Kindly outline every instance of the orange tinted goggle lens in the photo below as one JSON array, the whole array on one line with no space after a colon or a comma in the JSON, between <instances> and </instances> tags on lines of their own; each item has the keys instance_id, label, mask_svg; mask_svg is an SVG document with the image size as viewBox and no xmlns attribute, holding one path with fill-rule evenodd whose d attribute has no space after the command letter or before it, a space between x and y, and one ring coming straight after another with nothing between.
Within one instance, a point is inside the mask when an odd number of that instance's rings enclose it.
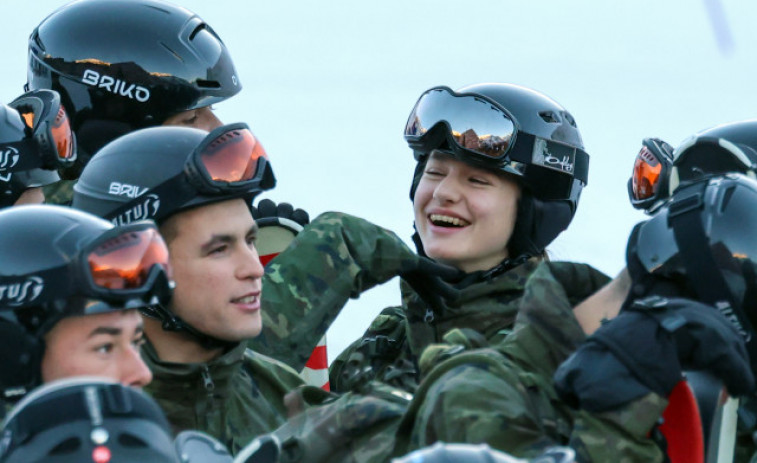
<instances>
[{"instance_id":1,"label":"orange tinted goggle lens","mask_svg":"<svg viewBox=\"0 0 757 463\"><path fill-rule=\"evenodd\" d=\"M642 147L636 158L633 169L632 186L633 194L636 200L643 200L652 197L656 192L659 186L662 164L646 147Z\"/></svg>"},{"instance_id":2,"label":"orange tinted goggle lens","mask_svg":"<svg viewBox=\"0 0 757 463\"><path fill-rule=\"evenodd\" d=\"M63 107L61 105L50 128L53 139L52 141L56 148L57 155L60 159L67 160L72 158L74 154L73 149L73 135L67 115ZM34 129L34 122L35 114L32 110L27 112L22 112L21 115L29 128Z\"/></svg>"},{"instance_id":3,"label":"orange tinted goggle lens","mask_svg":"<svg viewBox=\"0 0 757 463\"><path fill-rule=\"evenodd\" d=\"M58 157L65 160L69 159L74 155L73 150L73 135L67 115L63 107L61 105L51 128L54 143L57 149Z\"/></svg>"},{"instance_id":4,"label":"orange tinted goggle lens","mask_svg":"<svg viewBox=\"0 0 757 463\"><path fill-rule=\"evenodd\" d=\"M267 156L263 147L248 129L235 129L224 133L209 143L200 154L200 158L211 179L216 181L235 182L250 180L255 177L259 158Z\"/></svg>"},{"instance_id":5,"label":"orange tinted goggle lens","mask_svg":"<svg viewBox=\"0 0 757 463\"><path fill-rule=\"evenodd\" d=\"M168 250L162 238L155 229L146 229L138 231L129 231L119 236L102 243L89 254L88 259L93 280L96 286L103 288L118 290L140 288L144 286L154 265L161 265L170 276L170 268L168 262Z\"/></svg>"}]
</instances>

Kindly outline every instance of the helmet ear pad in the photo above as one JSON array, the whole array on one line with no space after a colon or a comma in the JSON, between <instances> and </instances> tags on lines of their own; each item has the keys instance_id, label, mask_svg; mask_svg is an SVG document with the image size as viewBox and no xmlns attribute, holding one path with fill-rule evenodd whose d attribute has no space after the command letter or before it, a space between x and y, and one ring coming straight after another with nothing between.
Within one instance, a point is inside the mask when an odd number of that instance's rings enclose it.
<instances>
[{"instance_id":1,"label":"helmet ear pad","mask_svg":"<svg viewBox=\"0 0 757 463\"><path fill-rule=\"evenodd\" d=\"M28 332L23 326L0 315L0 338L4 344L0 352L0 398L4 401L13 401L22 397L26 393L41 383L41 364L44 351L44 341Z\"/></svg>"},{"instance_id":2,"label":"helmet ear pad","mask_svg":"<svg viewBox=\"0 0 757 463\"><path fill-rule=\"evenodd\" d=\"M530 257L539 255L560 233L566 229L572 220L574 213L573 207L569 201L543 201L534 197L524 187L517 208L516 222L508 246L508 251L511 258L517 258L525 255Z\"/></svg>"}]
</instances>

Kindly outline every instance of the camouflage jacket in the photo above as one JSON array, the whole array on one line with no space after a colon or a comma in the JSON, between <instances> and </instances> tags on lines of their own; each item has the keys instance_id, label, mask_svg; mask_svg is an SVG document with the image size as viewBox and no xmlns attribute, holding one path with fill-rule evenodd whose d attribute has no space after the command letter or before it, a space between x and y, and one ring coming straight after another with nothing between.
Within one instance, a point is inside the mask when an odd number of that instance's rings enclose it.
<instances>
[{"instance_id":1,"label":"camouflage jacket","mask_svg":"<svg viewBox=\"0 0 757 463\"><path fill-rule=\"evenodd\" d=\"M349 299L358 297L360 293L397 275L402 267L419 258L396 234L362 219L342 213L329 212L319 216L300 232L290 246L267 265L263 281L262 301L263 329L261 334L248 343L252 349L282 361L298 371L302 369L317 343Z\"/></svg>"},{"instance_id":2,"label":"camouflage jacket","mask_svg":"<svg viewBox=\"0 0 757 463\"><path fill-rule=\"evenodd\" d=\"M154 379L145 389L158 403L165 413L175 432L191 429L205 432L220 440L232 453L236 453L251 440L261 434L271 431L284 423L287 415L283 399L286 393L301 385L302 381L296 373L284 364L251 351L242 343L217 359L207 363L185 364L171 363L160 361L154 349L148 342L142 350L144 359L153 373Z\"/></svg>"},{"instance_id":3,"label":"camouflage jacket","mask_svg":"<svg viewBox=\"0 0 757 463\"><path fill-rule=\"evenodd\" d=\"M442 342L444 334L453 329L467 329L478 334L484 344L493 344L508 334L513 325L527 280L538 264L533 261L528 261L493 278L484 278L461 289L459 303L440 314L435 314L432 320L427 317L427 306L408 285L402 282L403 307L391 307L386 309L375 319L362 337L341 353L330 368L330 383L333 390L339 391L358 390L372 380L378 380L413 393L420 379L418 360L422 351L431 344Z\"/></svg>"},{"instance_id":4,"label":"camouflage jacket","mask_svg":"<svg viewBox=\"0 0 757 463\"><path fill-rule=\"evenodd\" d=\"M420 448L436 441L482 443L524 457L534 457L550 445L568 445L576 450L578 462L663 462L663 454L657 443L649 436L667 404L664 398L650 394L618 410L594 415L573 409L561 402L553 387L552 376L557 367L586 338L572 312L574 306L608 281L590 267L566 263L543 263L533 274L526 285L513 332L491 348L475 349L461 332L448 333L447 340L453 344L431 347L423 354L422 363L430 371L417 391L398 436L410 435L404 444L408 448Z\"/></svg>"},{"instance_id":5,"label":"camouflage jacket","mask_svg":"<svg viewBox=\"0 0 757 463\"><path fill-rule=\"evenodd\" d=\"M43 187L43 192L45 196L45 203L50 204L70 206L73 198L73 187L77 181L73 180L61 180L54 183Z\"/></svg>"}]
</instances>

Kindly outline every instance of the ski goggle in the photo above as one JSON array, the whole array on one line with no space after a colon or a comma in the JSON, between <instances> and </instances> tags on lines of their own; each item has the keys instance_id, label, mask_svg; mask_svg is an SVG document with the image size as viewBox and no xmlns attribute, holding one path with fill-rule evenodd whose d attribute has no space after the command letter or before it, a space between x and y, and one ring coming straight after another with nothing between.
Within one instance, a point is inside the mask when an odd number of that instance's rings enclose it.
<instances>
[{"instance_id":1,"label":"ski goggle","mask_svg":"<svg viewBox=\"0 0 757 463\"><path fill-rule=\"evenodd\" d=\"M670 187L671 192L676 189L679 185L702 179L706 177L721 175L728 173L741 173L753 178L757 169L757 154L748 147L741 147L723 138L703 136L696 136L684 141L673 153L673 166L671 174Z\"/></svg>"},{"instance_id":2,"label":"ski goggle","mask_svg":"<svg viewBox=\"0 0 757 463\"><path fill-rule=\"evenodd\" d=\"M160 220L186 203L199 196L236 196L267 190L275 186L275 178L264 149L245 123L237 123L219 127L209 133L206 137L189 155L182 171L110 213L105 217L118 225L132 222L135 218ZM140 215L131 214L136 206L144 213Z\"/></svg>"},{"instance_id":3,"label":"ski goggle","mask_svg":"<svg viewBox=\"0 0 757 463\"><path fill-rule=\"evenodd\" d=\"M68 116L60 101L59 95L51 90L36 90L25 93L7 105L17 110L21 116L26 126L30 136L22 141L3 146L21 148L27 151L35 150L38 156L22 156L14 166L9 170L13 172L41 168L52 170L69 166L76 160L76 147L75 136L71 128Z\"/></svg>"},{"instance_id":4,"label":"ski goggle","mask_svg":"<svg viewBox=\"0 0 757 463\"><path fill-rule=\"evenodd\" d=\"M651 212L661 205L669 196L668 185L672 163L672 147L660 139L652 138L645 138L642 142L642 146L635 159L631 178L628 181L628 188L629 200L634 208Z\"/></svg>"},{"instance_id":5,"label":"ski goggle","mask_svg":"<svg viewBox=\"0 0 757 463\"><path fill-rule=\"evenodd\" d=\"M565 174L565 181L550 182L554 191L542 191L547 199L570 198L575 187L573 179L580 180L583 184L587 184L589 157L586 152L571 146L538 137L520 130L517 122L510 112L494 101L480 95L457 93L447 87L436 87L427 91L419 98L408 119L404 133L405 139L418 157L440 147L446 142L458 156L462 155L478 163L520 176L527 175L527 166L535 166L548 172Z\"/></svg>"},{"instance_id":6,"label":"ski goggle","mask_svg":"<svg viewBox=\"0 0 757 463\"><path fill-rule=\"evenodd\" d=\"M85 255L89 270L87 274L90 285L100 291L126 295L152 287L158 275L162 273L170 280L171 276L168 249L154 224L147 222L142 222L123 227L116 228L106 233L90 245Z\"/></svg>"},{"instance_id":7,"label":"ski goggle","mask_svg":"<svg viewBox=\"0 0 757 463\"><path fill-rule=\"evenodd\" d=\"M0 308L14 308L37 305L46 302L80 296L83 301L80 310L83 314L111 310L109 306L103 307L97 302L115 303L126 308L131 307L137 308L152 304L167 302L171 295L172 275L167 247L153 221L143 221L107 230L97 238L83 247L76 258L66 265L22 276L0 278L0 287L8 288L0 296ZM62 274L74 275L69 278L61 278Z\"/></svg>"}]
</instances>

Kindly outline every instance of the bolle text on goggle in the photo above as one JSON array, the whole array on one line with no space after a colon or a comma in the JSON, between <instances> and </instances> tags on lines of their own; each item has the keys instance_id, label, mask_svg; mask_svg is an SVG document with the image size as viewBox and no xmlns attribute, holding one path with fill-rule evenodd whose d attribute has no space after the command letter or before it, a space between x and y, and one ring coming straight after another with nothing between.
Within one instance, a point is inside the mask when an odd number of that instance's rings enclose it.
<instances>
[{"instance_id":1,"label":"bolle text on goggle","mask_svg":"<svg viewBox=\"0 0 757 463\"><path fill-rule=\"evenodd\" d=\"M18 172L38 168L43 168L52 170L69 166L76 160L76 148L75 137L70 125L68 115L60 102L60 98L56 91L42 89L28 92L13 100L8 106L18 111L24 121L28 135L24 140L13 143L0 144L0 150L3 154L3 162L0 166L0 171L9 172ZM11 163L11 154L16 155L16 159Z\"/></svg>"},{"instance_id":2,"label":"bolle text on goggle","mask_svg":"<svg viewBox=\"0 0 757 463\"><path fill-rule=\"evenodd\" d=\"M188 157L183 170L160 184L148 190L143 194L122 205L104 217L118 225L128 223L136 219L147 219L160 220L188 201L199 195L218 196L245 193L255 193L272 188L275 184L275 179L265 150L244 122L220 127L210 132Z\"/></svg>"},{"instance_id":3,"label":"bolle text on goggle","mask_svg":"<svg viewBox=\"0 0 757 463\"><path fill-rule=\"evenodd\" d=\"M439 147L444 140L457 148L456 153L474 157L480 162L500 166L513 165L515 170L523 170L516 165L535 165L567 174L586 184L588 177L588 153L564 144L541 138L519 130L517 122L507 110L497 103L480 95L458 94L447 87L436 87L427 91L419 98L408 119L404 134L409 146L420 152L428 152Z\"/></svg>"}]
</instances>

